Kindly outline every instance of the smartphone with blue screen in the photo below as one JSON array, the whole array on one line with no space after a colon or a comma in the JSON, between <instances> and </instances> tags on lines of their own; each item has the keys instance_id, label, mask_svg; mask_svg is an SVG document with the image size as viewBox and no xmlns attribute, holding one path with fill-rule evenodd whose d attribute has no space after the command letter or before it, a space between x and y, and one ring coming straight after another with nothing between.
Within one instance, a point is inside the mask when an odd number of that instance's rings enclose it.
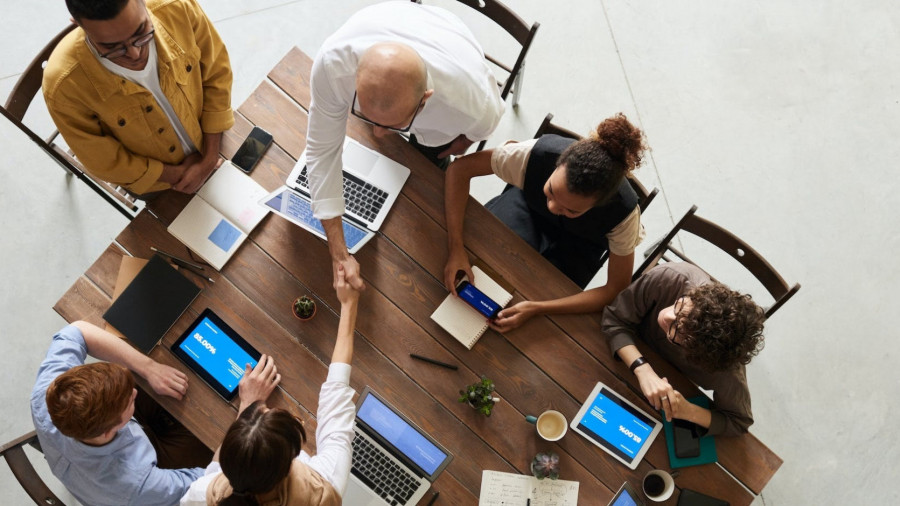
<instances>
[{"instance_id":1,"label":"smartphone with blue screen","mask_svg":"<svg viewBox=\"0 0 900 506\"><path fill-rule=\"evenodd\" d=\"M473 285L464 279L456 287L456 292L460 298L489 319L494 319L503 307L491 299Z\"/></svg>"}]
</instances>

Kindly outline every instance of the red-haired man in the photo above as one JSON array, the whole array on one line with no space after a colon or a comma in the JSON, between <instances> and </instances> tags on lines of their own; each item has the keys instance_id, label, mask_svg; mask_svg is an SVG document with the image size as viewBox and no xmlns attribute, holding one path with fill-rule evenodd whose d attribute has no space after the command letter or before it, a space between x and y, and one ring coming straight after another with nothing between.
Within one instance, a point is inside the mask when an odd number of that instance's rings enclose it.
<instances>
[{"instance_id":1,"label":"red-haired man","mask_svg":"<svg viewBox=\"0 0 900 506\"><path fill-rule=\"evenodd\" d=\"M31 399L32 416L40 443L52 472L81 503L95 505L155 505L176 504L194 480L203 474L202 466L209 462L212 453L153 402L135 389L132 371L145 379L157 394L181 399L188 388L187 377L176 369L156 362L115 336L87 322L77 321L61 330L54 336L48 353L41 365ZM105 362L84 364L88 354Z\"/></svg>"}]
</instances>

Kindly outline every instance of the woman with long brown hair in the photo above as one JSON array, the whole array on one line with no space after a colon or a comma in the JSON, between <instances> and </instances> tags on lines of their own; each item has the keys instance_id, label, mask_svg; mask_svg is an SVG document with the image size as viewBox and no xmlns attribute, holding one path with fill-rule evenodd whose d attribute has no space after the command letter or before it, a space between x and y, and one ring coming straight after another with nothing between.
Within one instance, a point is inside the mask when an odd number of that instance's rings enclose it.
<instances>
[{"instance_id":1,"label":"woman with long brown hair","mask_svg":"<svg viewBox=\"0 0 900 506\"><path fill-rule=\"evenodd\" d=\"M247 373L240 383L241 406L238 418L228 430L214 460L207 469L204 477L193 483L180 504L195 506L293 505L340 506L350 471L355 407L352 399L355 391L349 386L354 331L359 293L346 282L343 268L339 266L336 289L341 308L338 333L327 377L320 390L316 437L317 454L311 456L301 449L306 437L302 423L286 410L267 407L264 401L280 380L271 358L264 355L256 369Z\"/></svg>"}]
</instances>

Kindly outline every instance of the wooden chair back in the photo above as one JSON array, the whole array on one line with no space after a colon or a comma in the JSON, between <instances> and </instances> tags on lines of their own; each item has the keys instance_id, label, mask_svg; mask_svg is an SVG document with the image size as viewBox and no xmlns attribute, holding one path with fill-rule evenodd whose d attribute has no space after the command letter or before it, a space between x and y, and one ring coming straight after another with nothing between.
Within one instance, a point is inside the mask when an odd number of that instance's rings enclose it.
<instances>
[{"instance_id":1,"label":"wooden chair back","mask_svg":"<svg viewBox=\"0 0 900 506\"><path fill-rule=\"evenodd\" d=\"M578 140L583 137L573 131L554 124L552 122L553 114L548 112L535 134L534 138L536 139L546 134L553 134ZM638 202L641 213L643 213L659 192L659 189L654 187L652 191L648 191L644 185L629 173L625 176L638 197Z\"/></svg>"},{"instance_id":2,"label":"wooden chair back","mask_svg":"<svg viewBox=\"0 0 900 506\"><path fill-rule=\"evenodd\" d=\"M715 246L729 255L746 269L757 279L773 298L774 302L765 312L767 318L773 314L800 289L800 284L789 285L770 263L745 242L727 230L712 222L696 215L697 206L695 204L647 255L645 260L635 273L632 280L635 280L645 272L662 261L674 260L666 254L670 253L681 260L697 265L682 252L672 246L671 242L679 231L686 231Z\"/></svg>"},{"instance_id":3,"label":"wooden chair back","mask_svg":"<svg viewBox=\"0 0 900 506\"><path fill-rule=\"evenodd\" d=\"M72 153L54 142L60 132L54 131L47 139L42 138L24 123L24 118L35 96L41 88L44 68L53 50L66 35L75 29L76 25L70 24L52 39L38 54L28 66L14 86L4 106L0 108L0 114L7 118L70 174L77 177L129 219L133 218L139 210L136 199L123 188L95 178L85 171L81 164Z\"/></svg>"},{"instance_id":4,"label":"wooden chair back","mask_svg":"<svg viewBox=\"0 0 900 506\"><path fill-rule=\"evenodd\" d=\"M40 451L36 433L33 431L25 435L3 445L0 449L0 454L9 466L17 480L35 504L42 506L65 506L63 502L50 490L35 470L24 450L24 446L31 445Z\"/></svg>"},{"instance_id":5,"label":"wooden chair back","mask_svg":"<svg viewBox=\"0 0 900 506\"><path fill-rule=\"evenodd\" d=\"M540 26L538 21L530 25L507 6L496 0L456 0L459 2L477 11L490 19L511 36L521 47L514 63L509 65L500 61L486 52L484 57L491 63L508 73L507 79L498 82L501 90L501 98L505 101L509 95L513 95L512 107L517 107L521 93L525 64L525 58ZM483 150L486 140L480 142L477 151ZM412 2L422 4L421 0L411 0Z\"/></svg>"}]
</instances>

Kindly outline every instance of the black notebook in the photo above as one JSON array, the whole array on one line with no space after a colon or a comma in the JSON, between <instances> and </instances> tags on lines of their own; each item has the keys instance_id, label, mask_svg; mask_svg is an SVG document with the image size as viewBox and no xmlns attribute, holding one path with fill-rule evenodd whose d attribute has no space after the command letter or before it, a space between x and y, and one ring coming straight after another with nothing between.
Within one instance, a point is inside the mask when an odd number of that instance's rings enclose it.
<instances>
[{"instance_id":1,"label":"black notebook","mask_svg":"<svg viewBox=\"0 0 900 506\"><path fill-rule=\"evenodd\" d=\"M200 288L186 278L160 256L154 255L104 314L103 318L111 325L121 332L132 344L147 355L190 305L200 292Z\"/></svg>"}]
</instances>

